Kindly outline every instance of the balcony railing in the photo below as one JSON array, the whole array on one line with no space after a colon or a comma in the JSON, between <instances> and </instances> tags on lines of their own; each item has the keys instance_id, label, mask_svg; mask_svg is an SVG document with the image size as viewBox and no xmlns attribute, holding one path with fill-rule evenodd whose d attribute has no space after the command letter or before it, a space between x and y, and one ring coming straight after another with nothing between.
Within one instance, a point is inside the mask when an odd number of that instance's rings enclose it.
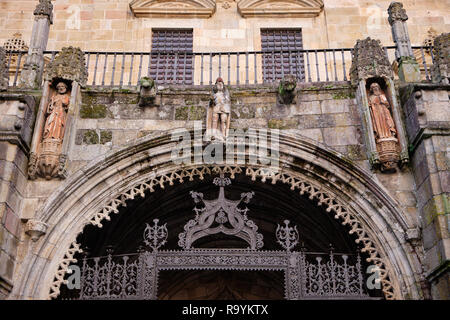
<instances>
[{"instance_id":1,"label":"balcony railing","mask_svg":"<svg viewBox=\"0 0 450 320\"><path fill-rule=\"evenodd\" d=\"M218 77L222 77L225 83L229 85L243 85L272 83L277 81L285 75L293 74L302 82L327 82L348 81L352 58L352 48L340 48L338 49L313 49L293 51L272 51L188 53L164 52L103 52L89 51L85 52L87 68L89 73L87 86L118 87L129 87L136 86L140 78L146 76L152 76L161 85L212 85ZM10 87L17 87L27 52L7 52L7 63L10 79ZM414 46L413 50L421 68L422 80L431 82L431 67L434 61L433 53L430 47ZM397 68L395 46L383 47L396 75ZM53 61L58 51L46 51L44 55L46 64Z\"/></svg>"}]
</instances>

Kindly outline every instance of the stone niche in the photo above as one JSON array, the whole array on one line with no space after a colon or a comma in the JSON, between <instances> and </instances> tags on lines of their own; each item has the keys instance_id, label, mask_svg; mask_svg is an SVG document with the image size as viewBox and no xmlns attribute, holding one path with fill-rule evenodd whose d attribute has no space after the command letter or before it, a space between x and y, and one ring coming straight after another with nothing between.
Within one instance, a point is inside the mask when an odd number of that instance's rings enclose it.
<instances>
[{"instance_id":1,"label":"stone niche","mask_svg":"<svg viewBox=\"0 0 450 320\"><path fill-rule=\"evenodd\" d=\"M43 178L50 180L54 178L66 178L66 164L70 146L75 137L76 118L81 102L81 86L84 86L87 80L87 73L85 63L84 53L78 48L69 47L63 48L56 58L47 68L44 75L45 79L43 93L37 117L36 125L32 142L31 149L28 173L30 179Z\"/></svg>"},{"instance_id":2,"label":"stone niche","mask_svg":"<svg viewBox=\"0 0 450 320\"><path fill-rule=\"evenodd\" d=\"M363 124L364 135L369 159L373 169L379 169L384 172L393 171L409 161L408 150L408 145L402 120L400 106L397 100L392 70L388 59L379 41L368 38L364 40L358 40L354 48L352 59L351 76L352 84L357 87L356 96Z\"/></svg>"}]
</instances>

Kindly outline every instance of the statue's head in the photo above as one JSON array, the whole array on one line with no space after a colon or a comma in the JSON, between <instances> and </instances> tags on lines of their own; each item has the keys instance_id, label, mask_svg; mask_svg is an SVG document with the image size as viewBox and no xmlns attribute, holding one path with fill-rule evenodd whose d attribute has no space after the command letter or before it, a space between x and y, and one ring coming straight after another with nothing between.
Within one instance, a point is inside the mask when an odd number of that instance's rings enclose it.
<instances>
[{"instance_id":1,"label":"statue's head","mask_svg":"<svg viewBox=\"0 0 450 320\"><path fill-rule=\"evenodd\" d=\"M59 82L56 86L57 92L60 94L65 94L67 92L68 88L67 84L66 84L63 82Z\"/></svg>"},{"instance_id":2,"label":"statue's head","mask_svg":"<svg viewBox=\"0 0 450 320\"><path fill-rule=\"evenodd\" d=\"M220 76L219 78L217 78L215 85L215 90L214 90L215 92L220 91L224 91L225 89L224 81L223 80Z\"/></svg>"},{"instance_id":3,"label":"statue's head","mask_svg":"<svg viewBox=\"0 0 450 320\"><path fill-rule=\"evenodd\" d=\"M381 88L379 84L375 82L370 85L370 92L376 95L380 94L381 92Z\"/></svg>"}]
</instances>

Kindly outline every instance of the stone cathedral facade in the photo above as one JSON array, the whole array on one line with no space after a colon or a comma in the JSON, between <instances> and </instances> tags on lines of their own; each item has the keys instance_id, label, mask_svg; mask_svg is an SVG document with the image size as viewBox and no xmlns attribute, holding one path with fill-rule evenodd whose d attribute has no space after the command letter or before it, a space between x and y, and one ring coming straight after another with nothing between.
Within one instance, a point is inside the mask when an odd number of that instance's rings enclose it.
<instances>
[{"instance_id":1,"label":"stone cathedral facade","mask_svg":"<svg viewBox=\"0 0 450 320\"><path fill-rule=\"evenodd\" d=\"M382 299L393 300L450 299L449 193L450 189L450 2L446 0L363 1L349 0L0 0L0 299L239 299Z\"/></svg>"}]
</instances>

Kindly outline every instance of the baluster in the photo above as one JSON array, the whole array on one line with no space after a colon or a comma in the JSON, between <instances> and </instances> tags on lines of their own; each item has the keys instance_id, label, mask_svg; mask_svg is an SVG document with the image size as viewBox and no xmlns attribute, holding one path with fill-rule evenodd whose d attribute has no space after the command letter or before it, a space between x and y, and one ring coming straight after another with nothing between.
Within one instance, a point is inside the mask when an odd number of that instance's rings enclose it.
<instances>
[{"instance_id":1,"label":"baluster","mask_svg":"<svg viewBox=\"0 0 450 320\"><path fill-rule=\"evenodd\" d=\"M320 82L319 66L318 59L318 53L316 49L315 51L315 55L316 67L317 77L317 81Z\"/></svg>"},{"instance_id":2,"label":"baluster","mask_svg":"<svg viewBox=\"0 0 450 320\"><path fill-rule=\"evenodd\" d=\"M325 68L326 74L326 81L329 82L328 70L327 59L327 51L325 50L323 51L324 55Z\"/></svg>"},{"instance_id":3,"label":"baluster","mask_svg":"<svg viewBox=\"0 0 450 320\"><path fill-rule=\"evenodd\" d=\"M126 288L128 280L127 266L127 262L129 258L128 256L124 256L123 259L123 267L122 282L122 286L120 296L122 297L126 297Z\"/></svg>"},{"instance_id":4,"label":"baluster","mask_svg":"<svg viewBox=\"0 0 450 320\"><path fill-rule=\"evenodd\" d=\"M105 56L104 70L103 73L102 81L101 85L103 86L105 85L105 81L106 71L107 65L108 53L106 53Z\"/></svg>"},{"instance_id":5,"label":"baluster","mask_svg":"<svg viewBox=\"0 0 450 320\"><path fill-rule=\"evenodd\" d=\"M308 76L308 82L312 82L312 79L310 67L309 55L309 51L305 51L306 53L307 62Z\"/></svg>"},{"instance_id":6,"label":"baluster","mask_svg":"<svg viewBox=\"0 0 450 320\"><path fill-rule=\"evenodd\" d=\"M246 79L245 83L248 84L249 84L249 56L248 52L245 53L246 57Z\"/></svg>"},{"instance_id":7,"label":"baluster","mask_svg":"<svg viewBox=\"0 0 450 320\"><path fill-rule=\"evenodd\" d=\"M228 68L227 66L228 70L228 85L230 85L231 81L231 55L232 54L228 53Z\"/></svg>"},{"instance_id":8,"label":"baluster","mask_svg":"<svg viewBox=\"0 0 450 320\"><path fill-rule=\"evenodd\" d=\"M345 294L348 294L350 292L349 289L349 274L347 262L348 257L347 255L343 255L342 257L344 261L344 271L345 283L346 291L345 289Z\"/></svg>"},{"instance_id":9,"label":"baluster","mask_svg":"<svg viewBox=\"0 0 450 320\"><path fill-rule=\"evenodd\" d=\"M240 77L239 73L240 71L240 67L239 63L240 57L239 52L237 52L237 67L236 72L237 70L236 75L236 84L239 85L240 83Z\"/></svg>"},{"instance_id":10,"label":"baluster","mask_svg":"<svg viewBox=\"0 0 450 320\"><path fill-rule=\"evenodd\" d=\"M132 82L133 67L134 63L134 53L132 53L131 56L130 72L129 77L128 86L131 86Z\"/></svg>"},{"instance_id":11,"label":"baluster","mask_svg":"<svg viewBox=\"0 0 450 320\"><path fill-rule=\"evenodd\" d=\"M150 77L151 73L151 66L152 54L150 51L149 55L147 73L147 77ZM158 52L157 60L156 73L156 78L158 78L159 72L159 66L160 52ZM155 78L154 80L156 80Z\"/></svg>"},{"instance_id":12,"label":"baluster","mask_svg":"<svg viewBox=\"0 0 450 320\"><path fill-rule=\"evenodd\" d=\"M86 66L86 70L89 74L90 60L90 55L92 54L88 53L87 54L87 59Z\"/></svg>"},{"instance_id":13,"label":"baluster","mask_svg":"<svg viewBox=\"0 0 450 320\"><path fill-rule=\"evenodd\" d=\"M258 83L257 76L257 54L255 51L254 56L254 78L255 76L254 83L256 84Z\"/></svg>"},{"instance_id":14,"label":"baluster","mask_svg":"<svg viewBox=\"0 0 450 320\"><path fill-rule=\"evenodd\" d=\"M17 64L14 78L13 86L16 87L17 84L18 74L21 64L22 53L20 51Z\"/></svg>"},{"instance_id":15,"label":"baluster","mask_svg":"<svg viewBox=\"0 0 450 320\"><path fill-rule=\"evenodd\" d=\"M116 67L116 60L117 54L118 53L114 52L113 65L112 71L111 82L111 86L114 86L115 71Z\"/></svg>"},{"instance_id":16,"label":"baluster","mask_svg":"<svg viewBox=\"0 0 450 320\"><path fill-rule=\"evenodd\" d=\"M213 56L211 52L209 55L210 58L209 63L210 63L209 70L209 84L211 85L213 83L212 76L212 62Z\"/></svg>"},{"instance_id":17,"label":"baluster","mask_svg":"<svg viewBox=\"0 0 450 320\"><path fill-rule=\"evenodd\" d=\"M336 294L336 274L335 269L336 267L334 259L334 254L333 249L334 248L330 247L330 267L332 286L332 294Z\"/></svg>"},{"instance_id":18,"label":"baluster","mask_svg":"<svg viewBox=\"0 0 450 320\"><path fill-rule=\"evenodd\" d=\"M221 59L222 53L219 53L219 77L222 77L221 71L222 69L221 63Z\"/></svg>"},{"instance_id":19,"label":"baluster","mask_svg":"<svg viewBox=\"0 0 450 320\"><path fill-rule=\"evenodd\" d=\"M204 69L204 53L201 53L201 78L200 85L204 85L204 75L203 77Z\"/></svg>"},{"instance_id":20,"label":"baluster","mask_svg":"<svg viewBox=\"0 0 450 320\"><path fill-rule=\"evenodd\" d=\"M343 67L344 81L347 81L347 76L345 64L345 58L344 51L342 48L341 50L342 55Z\"/></svg>"},{"instance_id":21,"label":"baluster","mask_svg":"<svg viewBox=\"0 0 450 320\"><path fill-rule=\"evenodd\" d=\"M357 260L356 269L358 274L359 288L359 293L362 297L364 293L363 288L363 277L361 267L361 258L359 253L358 251Z\"/></svg>"},{"instance_id":22,"label":"baluster","mask_svg":"<svg viewBox=\"0 0 450 320\"><path fill-rule=\"evenodd\" d=\"M94 269L93 286L93 292L92 297L96 297L98 296L99 272L99 258L98 257L94 259Z\"/></svg>"},{"instance_id":23,"label":"baluster","mask_svg":"<svg viewBox=\"0 0 450 320\"><path fill-rule=\"evenodd\" d=\"M96 79L98 64L99 57L99 53L97 52L96 54L96 58L94 70L94 74L93 81L92 85L95 86L96 84Z\"/></svg>"},{"instance_id":24,"label":"baluster","mask_svg":"<svg viewBox=\"0 0 450 320\"><path fill-rule=\"evenodd\" d=\"M120 83L119 84L121 88L123 85L124 72L125 68L125 52L123 52L122 59L121 75L120 79Z\"/></svg>"},{"instance_id":25,"label":"baluster","mask_svg":"<svg viewBox=\"0 0 450 320\"><path fill-rule=\"evenodd\" d=\"M142 71L143 57L143 53L141 53L140 56L140 61L138 69L138 73L137 84L139 84L139 81L141 77ZM149 55L151 55L150 53Z\"/></svg>"},{"instance_id":26,"label":"baluster","mask_svg":"<svg viewBox=\"0 0 450 320\"><path fill-rule=\"evenodd\" d=\"M335 76L335 81L338 81L337 73L336 58L335 53L335 49L332 49L333 57L334 70Z\"/></svg>"},{"instance_id":27,"label":"baluster","mask_svg":"<svg viewBox=\"0 0 450 320\"><path fill-rule=\"evenodd\" d=\"M106 284L106 297L111 297L111 285L112 273L111 275L113 265L112 264L112 249L108 254L107 258L107 262L106 267L107 265Z\"/></svg>"},{"instance_id":28,"label":"baluster","mask_svg":"<svg viewBox=\"0 0 450 320\"><path fill-rule=\"evenodd\" d=\"M436 63L435 62L433 51L433 48L434 47L430 46L430 53L432 60L432 64Z\"/></svg>"},{"instance_id":29,"label":"baluster","mask_svg":"<svg viewBox=\"0 0 450 320\"><path fill-rule=\"evenodd\" d=\"M420 47L421 53L422 58L425 71L426 77L427 80L431 80L429 76L427 67L425 58L423 50L423 47L422 46Z\"/></svg>"}]
</instances>

